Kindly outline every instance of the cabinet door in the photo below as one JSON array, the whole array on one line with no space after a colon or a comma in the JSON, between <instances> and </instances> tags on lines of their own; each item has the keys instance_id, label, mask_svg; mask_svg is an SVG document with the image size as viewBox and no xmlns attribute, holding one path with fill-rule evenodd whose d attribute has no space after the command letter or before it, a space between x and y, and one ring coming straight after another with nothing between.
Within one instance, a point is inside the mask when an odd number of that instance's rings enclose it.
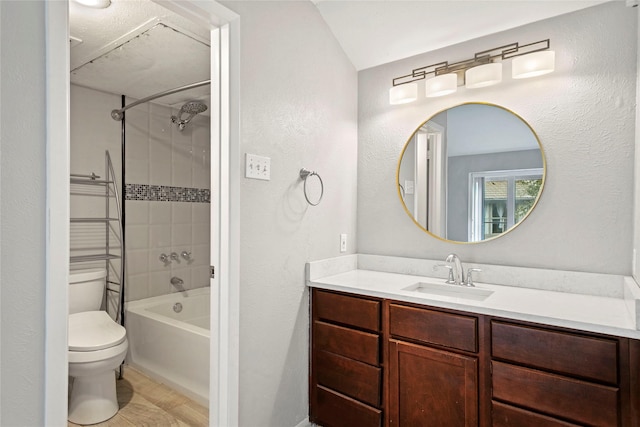
<instances>
[{"instance_id":1,"label":"cabinet door","mask_svg":"<svg viewBox=\"0 0 640 427\"><path fill-rule=\"evenodd\" d=\"M441 426L454 427L458 426L467 427L478 425L478 396L477 392L478 368L476 358L439 350L395 340L389 340L389 369L389 412L390 426L414 427Z\"/></svg>"}]
</instances>

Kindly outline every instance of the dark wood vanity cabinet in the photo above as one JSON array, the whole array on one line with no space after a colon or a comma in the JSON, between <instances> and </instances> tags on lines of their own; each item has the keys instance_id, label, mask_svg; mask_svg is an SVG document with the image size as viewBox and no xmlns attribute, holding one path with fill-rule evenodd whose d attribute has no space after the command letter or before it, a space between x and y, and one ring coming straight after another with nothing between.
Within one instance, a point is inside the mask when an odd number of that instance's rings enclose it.
<instances>
[{"instance_id":1,"label":"dark wood vanity cabinet","mask_svg":"<svg viewBox=\"0 0 640 427\"><path fill-rule=\"evenodd\" d=\"M342 294L314 289L312 299L312 360L310 390L310 420L324 427L355 426L448 426L544 427L577 426L601 426L640 427L640 341L630 339L423 306L414 304Z\"/></svg>"},{"instance_id":2,"label":"dark wood vanity cabinet","mask_svg":"<svg viewBox=\"0 0 640 427\"><path fill-rule=\"evenodd\" d=\"M580 425L613 426L626 425L624 414L629 403L627 397L630 392L628 387L630 374L623 366L628 366L628 340L611 337L604 337L493 320L491 324L492 417L494 426L540 425L542 417L551 425ZM518 409L518 416L508 415Z\"/></svg>"},{"instance_id":3,"label":"dark wood vanity cabinet","mask_svg":"<svg viewBox=\"0 0 640 427\"><path fill-rule=\"evenodd\" d=\"M388 426L432 426L470 427L478 425L478 369L477 318L472 316L464 316L427 309L392 303L388 306L389 320L389 384Z\"/></svg>"},{"instance_id":4,"label":"dark wood vanity cabinet","mask_svg":"<svg viewBox=\"0 0 640 427\"><path fill-rule=\"evenodd\" d=\"M373 299L335 293L314 289L312 293L312 316L310 402L310 421L326 427L381 427L382 417L381 316L381 301Z\"/></svg>"}]
</instances>

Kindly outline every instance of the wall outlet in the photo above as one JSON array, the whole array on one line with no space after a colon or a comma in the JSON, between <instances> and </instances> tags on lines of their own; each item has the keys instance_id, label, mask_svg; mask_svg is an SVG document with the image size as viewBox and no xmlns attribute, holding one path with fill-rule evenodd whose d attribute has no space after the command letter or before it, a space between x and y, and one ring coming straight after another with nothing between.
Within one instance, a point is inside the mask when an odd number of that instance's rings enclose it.
<instances>
[{"instance_id":1,"label":"wall outlet","mask_svg":"<svg viewBox=\"0 0 640 427\"><path fill-rule=\"evenodd\" d=\"M245 178L264 180L270 180L271 167L270 166L270 158L247 153L246 152L245 165Z\"/></svg>"},{"instance_id":2,"label":"wall outlet","mask_svg":"<svg viewBox=\"0 0 640 427\"><path fill-rule=\"evenodd\" d=\"M340 252L346 252L347 250L347 234L340 234Z\"/></svg>"}]
</instances>

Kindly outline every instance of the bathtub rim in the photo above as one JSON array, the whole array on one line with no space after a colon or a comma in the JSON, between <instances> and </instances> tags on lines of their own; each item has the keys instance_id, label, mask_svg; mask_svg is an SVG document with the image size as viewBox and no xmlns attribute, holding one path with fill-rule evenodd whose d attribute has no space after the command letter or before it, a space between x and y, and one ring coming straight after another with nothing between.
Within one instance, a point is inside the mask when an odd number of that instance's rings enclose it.
<instances>
[{"instance_id":1,"label":"bathtub rim","mask_svg":"<svg viewBox=\"0 0 640 427\"><path fill-rule=\"evenodd\" d=\"M125 329L127 326L127 315L132 313L140 316L149 318L169 326L177 327L202 336L206 337L210 339L210 329L207 329L187 323L183 321L162 315L147 309L162 304L180 302L191 297L210 295L210 287L205 287L187 290L128 302L125 303Z\"/></svg>"}]
</instances>

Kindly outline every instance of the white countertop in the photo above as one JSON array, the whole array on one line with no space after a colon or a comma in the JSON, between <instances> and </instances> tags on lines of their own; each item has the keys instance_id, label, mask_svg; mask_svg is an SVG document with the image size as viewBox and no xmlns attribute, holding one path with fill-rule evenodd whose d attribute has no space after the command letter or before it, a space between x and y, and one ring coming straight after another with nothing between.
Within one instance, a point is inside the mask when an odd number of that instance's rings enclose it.
<instances>
[{"instance_id":1,"label":"white countertop","mask_svg":"<svg viewBox=\"0 0 640 427\"><path fill-rule=\"evenodd\" d=\"M307 282L310 287L396 300L501 317L631 338L640 339L640 331L636 329L635 299L630 303L629 298L582 294L509 286L488 284L480 282L475 283L477 288L493 291L485 300L475 300L450 296L429 294L402 289L420 282L446 284L444 279L413 275L356 269L320 277L310 276ZM637 286L632 278L627 279L624 286ZM633 289L623 294L637 294L637 290Z\"/></svg>"}]
</instances>

